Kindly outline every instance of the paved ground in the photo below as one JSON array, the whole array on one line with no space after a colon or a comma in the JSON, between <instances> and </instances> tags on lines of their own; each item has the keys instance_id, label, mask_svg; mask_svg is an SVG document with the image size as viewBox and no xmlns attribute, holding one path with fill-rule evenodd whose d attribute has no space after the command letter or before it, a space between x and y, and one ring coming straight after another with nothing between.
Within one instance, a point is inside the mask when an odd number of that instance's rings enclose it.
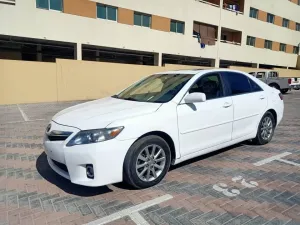
<instances>
[{"instance_id":1,"label":"paved ground","mask_svg":"<svg viewBox=\"0 0 300 225\"><path fill-rule=\"evenodd\" d=\"M267 225L300 224L300 91L285 95L285 103L286 109L283 121L276 131L273 141L269 144L264 146L255 146L244 144L237 145L207 156L201 157L172 168L165 179L156 187L145 190L132 190L124 184L119 184L96 188L91 188L75 185L56 174L49 168L43 152L42 139L44 131L49 119L58 111L78 102L33 104L0 106L0 224L82 224L101 218L112 218L116 212L133 211L132 207L152 200L156 201L159 196L172 195L172 199L144 208L136 214L144 224L206 224L213 225L220 224L235 225L244 224ZM254 166L256 162L286 152L293 153L280 160L276 160L260 166ZM137 219L130 215L111 222L111 224L136 224Z\"/></svg>"}]
</instances>

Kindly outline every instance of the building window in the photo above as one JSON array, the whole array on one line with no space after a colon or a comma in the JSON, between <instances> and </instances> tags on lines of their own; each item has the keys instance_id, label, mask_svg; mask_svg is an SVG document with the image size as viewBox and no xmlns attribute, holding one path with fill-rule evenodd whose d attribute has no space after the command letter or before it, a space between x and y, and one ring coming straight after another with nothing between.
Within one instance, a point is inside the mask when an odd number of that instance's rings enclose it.
<instances>
[{"instance_id":1,"label":"building window","mask_svg":"<svg viewBox=\"0 0 300 225\"><path fill-rule=\"evenodd\" d=\"M279 50L283 52L286 52L286 44L284 44L280 43L280 49Z\"/></svg>"},{"instance_id":2,"label":"building window","mask_svg":"<svg viewBox=\"0 0 300 225\"><path fill-rule=\"evenodd\" d=\"M136 12L134 14L134 25L148 27L150 28L151 24L151 16L149 15L144 14Z\"/></svg>"},{"instance_id":3,"label":"building window","mask_svg":"<svg viewBox=\"0 0 300 225\"><path fill-rule=\"evenodd\" d=\"M115 21L117 21L117 8L115 7L99 4L97 4L97 18L110 20Z\"/></svg>"},{"instance_id":4,"label":"building window","mask_svg":"<svg viewBox=\"0 0 300 225\"><path fill-rule=\"evenodd\" d=\"M170 31L172 32L184 34L184 23L182 22L171 20L170 27Z\"/></svg>"},{"instance_id":5,"label":"building window","mask_svg":"<svg viewBox=\"0 0 300 225\"><path fill-rule=\"evenodd\" d=\"M295 54L299 54L299 47L295 46L293 48L293 53Z\"/></svg>"},{"instance_id":6,"label":"building window","mask_svg":"<svg viewBox=\"0 0 300 225\"><path fill-rule=\"evenodd\" d=\"M283 17L282 26L285 27L289 28L289 20L284 18Z\"/></svg>"},{"instance_id":7,"label":"building window","mask_svg":"<svg viewBox=\"0 0 300 225\"><path fill-rule=\"evenodd\" d=\"M264 48L272 50L272 41L266 40L265 41Z\"/></svg>"},{"instance_id":8,"label":"building window","mask_svg":"<svg viewBox=\"0 0 300 225\"><path fill-rule=\"evenodd\" d=\"M36 7L38 8L50 10L62 11L63 9L63 4L62 0L36 0Z\"/></svg>"},{"instance_id":9,"label":"building window","mask_svg":"<svg viewBox=\"0 0 300 225\"><path fill-rule=\"evenodd\" d=\"M267 22L269 23L273 23L274 25L274 17L276 17L272 14L268 13L267 16Z\"/></svg>"},{"instance_id":10,"label":"building window","mask_svg":"<svg viewBox=\"0 0 300 225\"><path fill-rule=\"evenodd\" d=\"M252 18L256 18L257 20L258 16L258 9L252 8L251 6L250 11L250 15L248 15Z\"/></svg>"},{"instance_id":11,"label":"building window","mask_svg":"<svg viewBox=\"0 0 300 225\"><path fill-rule=\"evenodd\" d=\"M296 31L300 31L300 24L298 23L296 23Z\"/></svg>"},{"instance_id":12,"label":"building window","mask_svg":"<svg viewBox=\"0 0 300 225\"><path fill-rule=\"evenodd\" d=\"M251 46L255 46L256 38L254 37L248 36L247 39L247 45Z\"/></svg>"}]
</instances>

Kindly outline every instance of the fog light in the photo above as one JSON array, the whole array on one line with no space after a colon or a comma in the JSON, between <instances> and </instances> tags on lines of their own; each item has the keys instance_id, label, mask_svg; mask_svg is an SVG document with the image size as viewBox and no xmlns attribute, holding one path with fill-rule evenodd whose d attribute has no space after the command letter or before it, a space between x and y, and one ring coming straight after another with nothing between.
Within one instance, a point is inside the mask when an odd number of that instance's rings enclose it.
<instances>
[{"instance_id":1,"label":"fog light","mask_svg":"<svg viewBox=\"0 0 300 225\"><path fill-rule=\"evenodd\" d=\"M87 164L86 167L86 174L88 178L93 179L94 179L94 174L93 165L91 164Z\"/></svg>"}]
</instances>

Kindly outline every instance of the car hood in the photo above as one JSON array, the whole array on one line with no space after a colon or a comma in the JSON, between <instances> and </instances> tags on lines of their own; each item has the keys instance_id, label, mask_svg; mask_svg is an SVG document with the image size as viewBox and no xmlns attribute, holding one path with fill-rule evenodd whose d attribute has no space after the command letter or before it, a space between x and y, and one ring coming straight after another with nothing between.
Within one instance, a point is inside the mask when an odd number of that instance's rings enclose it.
<instances>
[{"instance_id":1,"label":"car hood","mask_svg":"<svg viewBox=\"0 0 300 225\"><path fill-rule=\"evenodd\" d=\"M55 115L52 120L57 123L63 125L70 126L78 128L82 130L103 128L107 126L112 122L119 120L151 113L156 111L160 107L161 103L153 103L132 101L119 99L109 97L105 98L80 104L63 110Z\"/></svg>"}]
</instances>

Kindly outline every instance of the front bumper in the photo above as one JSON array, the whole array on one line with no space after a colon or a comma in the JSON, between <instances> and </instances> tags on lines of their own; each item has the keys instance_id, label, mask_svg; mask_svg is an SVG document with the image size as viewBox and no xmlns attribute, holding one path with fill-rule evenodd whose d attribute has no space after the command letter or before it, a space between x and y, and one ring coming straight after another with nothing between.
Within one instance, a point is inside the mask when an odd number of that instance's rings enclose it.
<instances>
[{"instance_id":1,"label":"front bumper","mask_svg":"<svg viewBox=\"0 0 300 225\"><path fill-rule=\"evenodd\" d=\"M73 147L66 147L66 145L69 141L79 130L79 129L56 124L57 123L51 121L52 129L63 131L71 131L74 133L64 141L51 141L45 137L44 142L45 151L47 155L48 162L51 168L60 175L69 180L73 183L86 186L101 186L122 181L123 177L123 163L128 150L135 140L134 139L122 141L115 139L103 142L92 144L72 146ZM94 178L92 179L87 177L86 172L86 164L92 164L94 169ZM66 169L62 166L58 165L65 165Z\"/></svg>"}]
</instances>

